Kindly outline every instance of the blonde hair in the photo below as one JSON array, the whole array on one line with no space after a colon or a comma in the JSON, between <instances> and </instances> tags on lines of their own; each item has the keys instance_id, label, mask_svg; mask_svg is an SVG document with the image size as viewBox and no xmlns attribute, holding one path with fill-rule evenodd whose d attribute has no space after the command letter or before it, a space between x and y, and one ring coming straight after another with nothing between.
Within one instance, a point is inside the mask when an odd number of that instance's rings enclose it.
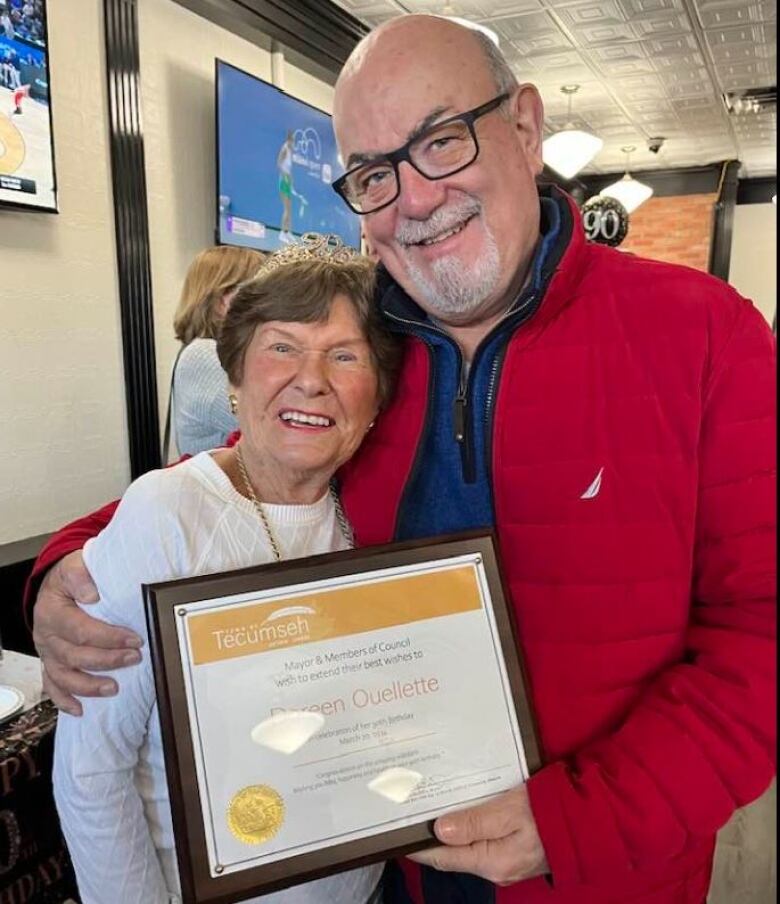
<instances>
[{"instance_id":1,"label":"blonde hair","mask_svg":"<svg viewBox=\"0 0 780 904\"><path fill-rule=\"evenodd\" d=\"M186 345L196 338L217 338L220 320L219 301L224 295L255 275L265 259L265 255L253 249L225 246L215 246L203 250L195 257L187 271L173 323L176 338Z\"/></svg>"}]
</instances>

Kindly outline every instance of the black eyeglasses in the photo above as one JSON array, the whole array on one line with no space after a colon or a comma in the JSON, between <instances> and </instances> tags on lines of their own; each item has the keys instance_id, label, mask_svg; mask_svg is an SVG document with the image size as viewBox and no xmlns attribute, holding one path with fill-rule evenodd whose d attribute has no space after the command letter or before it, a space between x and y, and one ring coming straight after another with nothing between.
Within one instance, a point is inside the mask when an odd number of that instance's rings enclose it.
<instances>
[{"instance_id":1,"label":"black eyeglasses","mask_svg":"<svg viewBox=\"0 0 780 904\"><path fill-rule=\"evenodd\" d=\"M479 146L474 125L476 120L498 108L511 95L504 93L478 107L436 123L393 152L353 168L332 183L334 189L355 213L364 215L375 212L393 203L401 192L398 169L400 163L406 161L419 173L427 179L434 181L453 175L471 165L479 156Z\"/></svg>"}]
</instances>

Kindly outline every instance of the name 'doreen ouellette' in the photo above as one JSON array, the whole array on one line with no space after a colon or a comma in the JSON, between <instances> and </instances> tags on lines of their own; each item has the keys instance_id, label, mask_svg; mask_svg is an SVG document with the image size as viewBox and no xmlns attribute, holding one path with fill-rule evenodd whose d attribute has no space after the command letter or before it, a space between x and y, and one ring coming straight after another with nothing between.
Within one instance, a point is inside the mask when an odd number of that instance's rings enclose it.
<instances>
[{"instance_id":1,"label":"name 'doreen ouellette'","mask_svg":"<svg viewBox=\"0 0 780 904\"><path fill-rule=\"evenodd\" d=\"M440 683L437 677L421 677L406 681L395 680L381 688L355 688L348 699L352 707L359 709L396 702L400 700L437 693L440 689ZM318 712L326 716L345 712L347 708L347 700L341 696L333 699L294 708L298 710ZM287 711L282 707L272 707L270 713L274 715Z\"/></svg>"}]
</instances>

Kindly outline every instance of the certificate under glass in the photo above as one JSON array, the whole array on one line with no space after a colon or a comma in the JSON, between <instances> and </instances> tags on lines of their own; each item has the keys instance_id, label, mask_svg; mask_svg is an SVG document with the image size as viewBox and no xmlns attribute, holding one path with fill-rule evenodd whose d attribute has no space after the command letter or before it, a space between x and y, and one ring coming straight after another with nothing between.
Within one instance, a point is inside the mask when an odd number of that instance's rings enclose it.
<instances>
[{"instance_id":1,"label":"certificate under glass","mask_svg":"<svg viewBox=\"0 0 780 904\"><path fill-rule=\"evenodd\" d=\"M334 554L147 588L147 608L184 902L235 900L432 844L431 821L444 813L476 804L522 783L538 765L537 746L491 536L478 534L422 544L401 544Z\"/></svg>"}]
</instances>

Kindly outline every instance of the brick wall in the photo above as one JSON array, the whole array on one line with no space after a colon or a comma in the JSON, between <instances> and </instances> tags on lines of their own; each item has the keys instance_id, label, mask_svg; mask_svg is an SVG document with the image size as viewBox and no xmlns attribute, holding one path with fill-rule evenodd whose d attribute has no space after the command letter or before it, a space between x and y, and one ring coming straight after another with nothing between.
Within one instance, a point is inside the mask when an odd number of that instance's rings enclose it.
<instances>
[{"instance_id":1,"label":"brick wall","mask_svg":"<svg viewBox=\"0 0 780 904\"><path fill-rule=\"evenodd\" d=\"M712 193L669 197L652 197L630 215L628 235L619 248L650 258L687 265L706 272L708 267L714 208L717 195Z\"/></svg>"}]
</instances>

